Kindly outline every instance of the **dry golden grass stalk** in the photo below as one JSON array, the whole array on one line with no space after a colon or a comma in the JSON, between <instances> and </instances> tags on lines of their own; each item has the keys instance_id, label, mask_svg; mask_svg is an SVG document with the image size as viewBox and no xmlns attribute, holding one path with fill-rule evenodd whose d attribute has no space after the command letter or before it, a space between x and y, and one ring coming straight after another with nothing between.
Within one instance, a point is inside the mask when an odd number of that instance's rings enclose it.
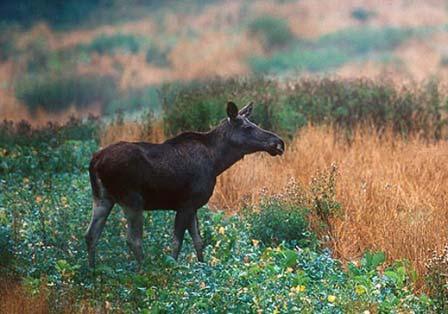
<instances>
[{"instance_id":1,"label":"dry golden grass stalk","mask_svg":"<svg viewBox=\"0 0 448 314\"><path fill-rule=\"evenodd\" d=\"M230 212L235 212L245 203L256 205L263 194L281 194L292 180L312 195L312 183L318 172L329 170L334 163L338 167L336 181L336 201L342 205L342 216L331 219L332 238L330 244L336 256L344 260L358 259L366 250L381 250L387 253L389 259L409 259L420 273L425 273L424 263L430 256L429 250L441 250L448 239L447 231L448 219L448 173L445 169L448 164L448 143L443 141L431 143L416 137L405 139L396 138L391 132L385 132L381 136L366 128L356 130L350 143L345 140L341 132L329 127L307 127L297 134L296 138L288 146L285 156L274 158L262 153L248 156L220 176L210 203L213 208L225 208ZM145 134L140 124L131 122L120 125L113 125L104 131L101 140L103 146L118 140L146 140L160 143L164 137L161 123L154 126L151 133Z\"/></svg>"},{"instance_id":2,"label":"dry golden grass stalk","mask_svg":"<svg viewBox=\"0 0 448 314\"><path fill-rule=\"evenodd\" d=\"M35 296L31 296L23 287L18 284L8 280L3 280L0 286L0 313L18 314L21 313L34 313L38 314L49 313L49 310L46 293L40 293Z\"/></svg>"},{"instance_id":3,"label":"dry golden grass stalk","mask_svg":"<svg viewBox=\"0 0 448 314\"><path fill-rule=\"evenodd\" d=\"M309 190L312 179L319 170L329 169L333 163L338 164L336 199L343 207L343 216L332 220L333 239L331 244L336 256L344 260L358 259L366 249L385 251L390 259L408 258L420 273L425 272L424 263L429 257L428 250L440 250L447 241L448 207L448 173L445 169L448 162L448 142L427 143L415 137L407 140L395 138L390 132L380 137L365 130L357 130L352 143L340 139L332 128L322 128L308 127L300 132L289 146L285 155L281 158L273 159L264 154L249 156L226 172L219 179L211 203L214 207L238 208L243 198L257 204L262 189L266 190L270 193L277 193L284 189L291 177Z\"/></svg>"}]
</instances>

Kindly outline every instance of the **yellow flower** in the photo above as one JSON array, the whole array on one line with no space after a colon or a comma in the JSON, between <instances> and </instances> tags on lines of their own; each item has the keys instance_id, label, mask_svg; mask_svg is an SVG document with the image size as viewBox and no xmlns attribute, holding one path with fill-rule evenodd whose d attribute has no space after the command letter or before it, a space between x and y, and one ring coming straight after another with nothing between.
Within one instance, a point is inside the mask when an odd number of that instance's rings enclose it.
<instances>
[{"instance_id":1,"label":"yellow flower","mask_svg":"<svg viewBox=\"0 0 448 314\"><path fill-rule=\"evenodd\" d=\"M218 230L218 233L224 235L225 233L225 228L221 226Z\"/></svg>"},{"instance_id":2,"label":"yellow flower","mask_svg":"<svg viewBox=\"0 0 448 314\"><path fill-rule=\"evenodd\" d=\"M250 240L252 241L253 246L258 247L260 241L255 239Z\"/></svg>"},{"instance_id":3,"label":"yellow flower","mask_svg":"<svg viewBox=\"0 0 448 314\"><path fill-rule=\"evenodd\" d=\"M294 270L290 267L287 267L286 270L287 273L292 273L293 271Z\"/></svg>"},{"instance_id":4,"label":"yellow flower","mask_svg":"<svg viewBox=\"0 0 448 314\"><path fill-rule=\"evenodd\" d=\"M328 302L333 303L336 301L336 296L332 295L329 295L327 298Z\"/></svg>"},{"instance_id":5,"label":"yellow flower","mask_svg":"<svg viewBox=\"0 0 448 314\"><path fill-rule=\"evenodd\" d=\"M35 198L36 203L40 203L42 201L42 197L39 195L38 194Z\"/></svg>"},{"instance_id":6,"label":"yellow flower","mask_svg":"<svg viewBox=\"0 0 448 314\"><path fill-rule=\"evenodd\" d=\"M212 257L210 262L211 266L216 266L220 261L220 260L214 257Z\"/></svg>"},{"instance_id":7,"label":"yellow flower","mask_svg":"<svg viewBox=\"0 0 448 314\"><path fill-rule=\"evenodd\" d=\"M366 288L362 285L357 285L355 288L355 290L356 294L361 295L365 293L366 293Z\"/></svg>"},{"instance_id":8,"label":"yellow flower","mask_svg":"<svg viewBox=\"0 0 448 314\"><path fill-rule=\"evenodd\" d=\"M290 290L293 292L297 293L304 292L306 289L307 288L303 285L298 285L296 286L291 288Z\"/></svg>"}]
</instances>

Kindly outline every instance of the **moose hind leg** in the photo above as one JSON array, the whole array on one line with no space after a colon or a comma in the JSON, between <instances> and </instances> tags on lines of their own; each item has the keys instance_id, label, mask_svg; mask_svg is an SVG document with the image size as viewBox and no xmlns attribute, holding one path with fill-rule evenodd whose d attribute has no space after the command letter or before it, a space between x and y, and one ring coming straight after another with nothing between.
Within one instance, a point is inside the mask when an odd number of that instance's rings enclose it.
<instances>
[{"instance_id":1,"label":"moose hind leg","mask_svg":"<svg viewBox=\"0 0 448 314\"><path fill-rule=\"evenodd\" d=\"M191 218L188 226L188 230L192 238L193 242L197 255L198 261L200 262L204 262L203 253L203 243L202 239L200 235L198 218L196 212Z\"/></svg>"},{"instance_id":2,"label":"moose hind leg","mask_svg":"<svg viewBox=\"0 0 448 314\"><path fill-rule=\"evenodd\" d=\"M178 211L176 214L175 219L174 233L173 242L173 250L172 257L176 260L177 260L179 253L181 249L184 238L185 231L190 221L190 219L191 213L187 212Z\"/></svg>"},{"instance_id":3,"label":"moose hind leg","mask_svg":"<svg viewBox=\"0 0 448 314\"><path fill-rule=\"evenodd\" d=\"M127 243L130 249L133 253L138 263L138 270L140 270L141 265L143 258L142 244L143 226L144 217L143 216L143 211L139 209L126 208L125 212L127 219Z\"/></svg>"},{"instance_id":4,"label":"moose hind leg","mask_svg":"<svg viewBox=\"0 0 448 314\"><path fill-rule=\"evenodd\" d=\"M113 202L108 199L104 198L105 199L94 199L93 208L92 218L89 226L85 235L85 239L87 244L88 251L88 255L89 267L93 268L95 265L95 249L107 219L114 204Z\"/></svg>"}]
</instances>

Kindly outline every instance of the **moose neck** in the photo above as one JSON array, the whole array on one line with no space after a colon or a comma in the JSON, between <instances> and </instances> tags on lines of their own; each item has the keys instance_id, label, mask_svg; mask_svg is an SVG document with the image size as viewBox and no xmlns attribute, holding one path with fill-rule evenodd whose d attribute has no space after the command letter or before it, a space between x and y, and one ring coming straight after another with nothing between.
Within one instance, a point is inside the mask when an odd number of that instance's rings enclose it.
<instances>
[{"instance_id":1,"label":"moose neck","mask_svg":"<svg viewBox=\"0 0 448 314\"><path fill-rule=\"evenodd\" d=\"M215 172L216 176L220 175L223 172L229 168L235 163L244 157L244 152L236 147L230 144L222 133L215 129L209 133L208 133L211 153L214 163Z\"/></svg>"}]
</instances>

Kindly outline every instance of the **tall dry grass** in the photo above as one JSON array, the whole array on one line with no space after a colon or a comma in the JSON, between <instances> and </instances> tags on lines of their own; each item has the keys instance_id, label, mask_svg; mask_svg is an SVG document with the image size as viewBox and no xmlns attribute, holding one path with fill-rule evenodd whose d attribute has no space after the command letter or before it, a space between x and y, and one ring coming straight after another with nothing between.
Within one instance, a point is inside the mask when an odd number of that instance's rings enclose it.
<instances>
[{"instance_id":1,"label":"tall dry grass","mask_svg":"<svg viewBox=\"0 0 448 314\"><path fill-rule=\"evenodd\" d=\"M343 216L332 220L333 237L331 245L336 256L344 260L358 259L367 250L383 250L390 259L409 259L420 273L425 272L424 263L430 256L429 250L441 250L447 241L448 207L448 142L427 143L417 138L405 140L386 134L380 137L365 130L358 130L351 143L341 139L333 129L309 127L300 132L281 158L272 158L264 153L247 157L220 176L211 202L211 206L220 207L238 208L243 200L257 203L261 190L266 190L270 193L277 193L283 190L290 178L294 178L304 189L309 189L311 181L318 171L329 169L332 163L336 163L339 171L337 179L337 200L343 207Z\"/></svg>"},{"instance_id":2,"label":"tall dry grass","mask_svg":"<svg viewBox=\"0 0 448 314\"><path fill-rule=\"evenodd\" d=\"M44 292L42 292L34 296L32 296L28 293L24 287L12 281L3 279L0 285L0 313L8 314L31 313L41 314L45 313L49 313L49 308L48 304L47 297Z\"/></svg>"},{"instance_id":3,"label":"tall dry grass","mask_svg":"<svg viewBox=\"0 0 448 314\"><path fill-rule=\"evenodd\" d=\"M408 259L422 275L425 271L424 264L431 255L432 250L441 251L448 238L448 172L445 168L448 164L448 143L443 141L430 143L417 137L405 139L394 137L391 132L383 133L381 137L365 128L357 130L351 141L347 142L342 134L329 127L307 127L297 134L293 142L289 144L285 156L273 158L266 154L260 153L246 157L220 176L209 204L215 208L225 208L230 212L237 211L244 204L250 203L256 205L262 194L275 194L284 191L292 177L305 191L310 189L312 180L319 172L330 168L333 163L337 164L336 196L343 209L342 216L331 220L332 238L330 244L335 255L343 260L353 260L359 258L367 250L380 250L386 252L389 259ZM118 140L147 140L160 143L163 139L162 125L155 126L152 133L145 133L139 123L126 123L120 126L116 125L105 131L101 140L103 146Z\"/></svg>"}]
</instances>

